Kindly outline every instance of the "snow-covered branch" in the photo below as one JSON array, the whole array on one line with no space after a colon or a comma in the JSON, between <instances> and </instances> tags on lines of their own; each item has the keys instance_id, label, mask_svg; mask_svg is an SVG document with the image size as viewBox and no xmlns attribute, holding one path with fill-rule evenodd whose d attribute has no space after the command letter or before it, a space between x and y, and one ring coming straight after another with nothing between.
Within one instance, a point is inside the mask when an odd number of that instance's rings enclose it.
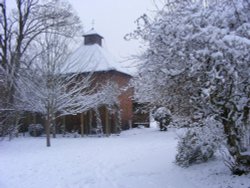
<instances>
[{"instance_id":1,"label":"snow-covered branch","mask_svg":"<svg viewBox=\"0 0 250 188\"><path fill-rule=\"evenodd\" d=\"M190 116L194 119L194 114L201 114L200 118L205 118L212 115L216 117L222 124L224 131L227 136L227 142L231 155L236 156L238 163L250 167L250 159L247 158L248 164L243 164L241 152L247 148L242 147L246 133L244 127L249 127L250 117L250 63L250 33L249 0L232 1L222 0L216 1L212 0L206 1L188 1L168 1L162 11L158 11L158 14L153 21L146 21L145 27L140 28L134 33L143 40L150 46L141 57L144 63L134 81L136 100L144 102L148 102L154 105L162 105L168 107L174 114ZM240 164L237 168L241 168Z\"/></svg>"}]
</instances>

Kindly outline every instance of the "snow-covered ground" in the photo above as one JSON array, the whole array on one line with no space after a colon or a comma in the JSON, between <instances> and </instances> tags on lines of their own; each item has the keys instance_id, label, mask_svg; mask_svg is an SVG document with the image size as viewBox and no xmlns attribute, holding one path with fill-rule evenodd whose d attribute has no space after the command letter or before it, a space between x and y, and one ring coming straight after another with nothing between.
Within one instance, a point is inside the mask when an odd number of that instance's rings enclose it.
<instances>
[{"instance_id":1,"label":"snow-covered ground","mask_svg":"<svg viewBox=\"0 0 250 188\"><path fill-rule=\"evenodd\" d=\"M108 138L89 137L79 138L60 138L52 139L52 148L45 147L45 138L20 137L10 142L6 141L0 142L0 188L250 188L250 176L231 176L229 170L225 167L220 159L215 159L207 163L193 166L189 168L182 168L175 165L174 161L177 143L175 130L171 130L167 132L160 132L156 128L125 130L120 136L112 136Z\"/></svg>"}]
</instances>

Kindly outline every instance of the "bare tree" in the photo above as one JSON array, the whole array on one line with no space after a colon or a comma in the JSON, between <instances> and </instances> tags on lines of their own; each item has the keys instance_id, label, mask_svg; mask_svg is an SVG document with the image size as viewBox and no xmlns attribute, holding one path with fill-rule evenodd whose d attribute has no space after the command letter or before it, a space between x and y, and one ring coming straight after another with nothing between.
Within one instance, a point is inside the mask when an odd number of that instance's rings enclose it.
<instances>
[{"instance_id":1,"label":"bare tree","mask_svg":"<svg viewBox=\"0 0 250 188\"><path fill-rule=\"evenodd\" d=\"M70 5L66 1L60 0L50 0L46 1L36 0L15 0L15 8L11 11L6 1L4 0L0 3L0 66L5 76L4 81L6 82L5 89L6 90L2 106L6 109L15 110L13 105L14 99L13 97L15 93L15 84L17 77L18 79L20 69L24 64L29 67L38 54L37 50L37 38L41 37L42 34L49 31L57 35L63 35L61 36L71 37L75 36L77 32L81 30L79 18L74 13ZM9 112L4 111L5 115Z\"/></svg>"},{"instance_id":2,"label":"bare tree","mask_svg":"<svg viewBox=\"0 0 250 188\"><path fill-rule=\"evenodd\" d=\"M45 126L47 141L47 146L51 146L50 139L50 128L53 121L59 117L70 114L75 114L84 112L92 108L97 108L103 104L108 104L112 105L117 103L117 93L109 90L114 87L109 83L101 88L90 88L92 74L82 74L81 72L69 73L65 73L71 65L67 64L67 58L69 57L68 48L68 38L60 36L55 33L48 32L43 36L41 43L41 48L42 50L31 68L27 67L23 68L18 79L16 90L16 109L25 110L31 112L38 112L44 115L46 121Z\"/></svg>"}]
</instances>

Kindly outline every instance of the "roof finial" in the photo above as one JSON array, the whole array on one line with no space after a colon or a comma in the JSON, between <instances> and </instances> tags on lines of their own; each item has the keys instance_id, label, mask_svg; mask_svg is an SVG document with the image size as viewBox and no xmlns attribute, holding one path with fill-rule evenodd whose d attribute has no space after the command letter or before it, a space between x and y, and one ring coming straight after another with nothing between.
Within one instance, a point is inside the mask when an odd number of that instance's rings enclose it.
<instances>
[{"instance_id":1,"label":"roof finial","mask_svg":"<svg viewBox=\"0 0 250 188\"><path fill-rule=\"evenodd\" d=\"M93 18L91 25L92 23L92 30L94 30L95 22L95 20Z\"/></svg>"}]
</instances>

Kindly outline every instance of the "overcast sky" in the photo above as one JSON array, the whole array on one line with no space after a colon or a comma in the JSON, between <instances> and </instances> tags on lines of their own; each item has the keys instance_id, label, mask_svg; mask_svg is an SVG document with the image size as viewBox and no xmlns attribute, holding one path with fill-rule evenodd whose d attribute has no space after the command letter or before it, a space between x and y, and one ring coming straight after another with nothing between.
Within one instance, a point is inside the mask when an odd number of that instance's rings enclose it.
<instances>
[{"instance_id":1,"label":"overcast sky","mask_svg":"<svg viewBox=\"0 0 250 188\"><path fill-rule=\"evenodd\" d=\"M126 57L137 52L138 48L138 44L136 41L128 42L123 39L125 34L133 31L136 27L135 20L143 14L146 13L152 14L152 10L155 10L154 0L69 0L73 7L76 11L78 15L81 19L85 30L86 31L90 30L92 26L92 22L94 19L95 25L94 23L95 30L101 34L104 38L104 46L115 56L117 60L121 60Z\"/></svg>"},{"instance_id":2,"label":"overcast sky","mask_svg":"<svg viewBox=\"0 0 250 188\"><path fill-rule=\"evenodd\" d=\"M155 9L155 2L157 2L159 7L162 5L162 0L68 0L71 4L82 22L85 32L89 31L92 27L93 19L95 23L94 27L96 31L100 33L104 38L104 45L118 61L122 61L128 57L132 54L136 54L139 50L139 46L138 42L134 40L128 42L123 39L126 34L132 32L136 27L135 20L139 17L145 13L152 15ZM8 4L12 6L14 5L14 0L7 0Z\"/></svg>"}]
</instances>

